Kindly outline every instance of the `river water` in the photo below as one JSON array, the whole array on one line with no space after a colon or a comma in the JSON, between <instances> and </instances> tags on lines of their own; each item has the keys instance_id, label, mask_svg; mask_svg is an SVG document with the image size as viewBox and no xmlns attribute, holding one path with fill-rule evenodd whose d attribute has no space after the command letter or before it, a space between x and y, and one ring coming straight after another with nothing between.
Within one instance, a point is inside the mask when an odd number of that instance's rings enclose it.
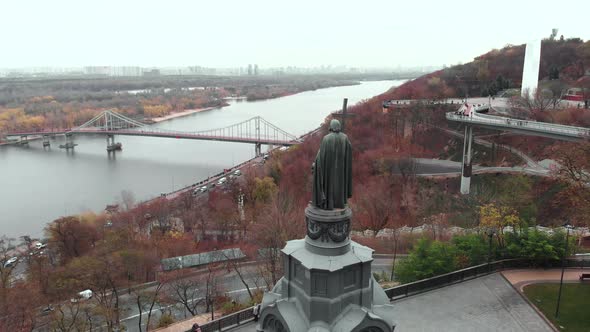
<instances>
[{"instance_id":1,"label":"river water","mask_svg":"<svg viewBox=\"0 0 590 332\"><path fill-rule=\"evenodd\" d=\"M57 138L49 149L43 149L41 141L30 142L29 147L5 146L0 148L0 236L16 237L27 234L36 237L42 237L45 224L61 216L75 214L86 211L101 211L106 205L121 201L121 191L128 190L140 201L192 184L232 166L254 157L254 145L250 144L222 142L141 137L116 136L116 141L123 143L123 151L118 151L114 157L107 157L105 137L100 136L77 136L75 152L67 152L57 147L63 143L64 137ZM328 114L339 109L343 98L348 98L350 105L384 92L393 86L399 85L403 81L373 81L354 86L337 87L305 92L281 98L252 102L232 102L229 107L193 114L156 124L155 127L185 131L203 130L228 126L259 115L284 130L298 136L316 128Z\"/></svg>"}]
</instances>

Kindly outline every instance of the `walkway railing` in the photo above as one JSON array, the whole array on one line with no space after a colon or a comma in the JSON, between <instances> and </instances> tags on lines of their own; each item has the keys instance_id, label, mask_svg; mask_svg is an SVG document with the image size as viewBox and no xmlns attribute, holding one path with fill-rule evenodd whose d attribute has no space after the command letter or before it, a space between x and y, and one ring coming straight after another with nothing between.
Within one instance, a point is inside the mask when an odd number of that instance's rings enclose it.
<instances>
[{"instance_id":1,"label":"walkway railing","mask_svg":"<svg viewBox=\"0 0 590 332\"><path fill-rule=\"evenodd\" d=\"M445 286L469 280L489 274L512 268L529 268L535 263L528 259L506 259L470 267L445 274L401 285L391 288L385 290L386 294L392 301L414 295ZM590 267L590 260L566 259L566 267L571 268L579 268ZM550 261L547 266L561 267L561 261Z\"/></svg>"},{"instance_id":2,"label":"walkway railing","mask_svg":"<svg viewBox=\"0 0 590 332\"><path fill-rule=\"evenodd\" d=\"M200 326L202 332L207 332L222 331L226 329L248 323L254 320L253 307L250 307L212 321ZM187 330L186 332L191 332L191 330Z\"/></svg>"},{"instance_id":3,"label":"walkway railing","mask_svg":"<svg viewBox=\"0 0 590 332\"><path fill-rule=\"evenodd\" d=\"M486 126L495 126L514 129L528 130L538 132L582 139L590 137L590 129L579 127L570 126L540 122L515 119L502 117L478 114L471 116L466 116L454 114L454 112L450 112L445 114L448 120L462 122L477 124Z\"/></svg>"}]
</instances>

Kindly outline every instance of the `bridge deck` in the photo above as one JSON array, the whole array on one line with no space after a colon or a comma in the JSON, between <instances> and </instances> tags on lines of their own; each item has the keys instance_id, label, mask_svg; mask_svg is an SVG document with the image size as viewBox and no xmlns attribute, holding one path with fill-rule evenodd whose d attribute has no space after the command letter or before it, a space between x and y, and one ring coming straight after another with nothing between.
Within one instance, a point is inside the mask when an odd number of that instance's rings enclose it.
<instances>
[{"instance_id":1,"label":"bridge deck","mask_svg":"<svg viewBox=\"0 0 590 332\"><path fill-rule=\"evenodd\" d=\"M114 130L90 129L85 129L54 130L48 131L22 132L8 133L6 137L17 136L62 135L69 133L76 134L107 135L139 136L183 139L204 140L221 141L243 143L256 143L278 145L294 145L300 142L293 140L289 141L283 140L279 140L267 137L261 135L259 138L255 137L225 136L206 135L198 133L192 133L177 131L152 130L132 129Z\"/></svg>"},{"instance_id":2,"label":"bridge deck","mask_svg":"<svg viewBox=\"0 0 590 332\"><path fill-rule=\"evenodd\" d=\"M183 139L204 140L222 141L244 143L255 143L258 149L261 144L284 145L291 145L298 144L300 139L293 135L288 133L258 116L226 127L194 132L177 131L154 128L111 110L105 110L82 125L74 128L59 128L46 129L38 131L18 132L7 133L6 137L41 136L47 136L77 134L112 135L155 137Z\"/></svg>"},{"instance_id":3,"label":"bridge deck","mask_svg":"<svg viewBox=\"0 0 590 332\"><path fill-rule=\"evenodd\" d=\"M581 127L570 126L533 121L521 120L498 116L484 115L478 113L474 113L470 116L459 115L454 112L445 113L447 120L469 124L492 129L501 130L513 131L531 135L544 136L564 140L575 141L579 141L590 138L590 129Z\"/></svg>"}]
</instances>

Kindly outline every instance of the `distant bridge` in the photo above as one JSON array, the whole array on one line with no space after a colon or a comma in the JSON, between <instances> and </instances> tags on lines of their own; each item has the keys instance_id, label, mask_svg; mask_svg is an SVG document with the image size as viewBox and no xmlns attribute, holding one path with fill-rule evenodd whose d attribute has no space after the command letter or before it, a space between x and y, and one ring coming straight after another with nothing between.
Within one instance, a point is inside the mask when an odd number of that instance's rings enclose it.
<instances>
[{"instance_id":1,"label":"distant bridge","mask_svg":"<svg viewBox=\"0 0 590 332\"><path fill-rule=\"evenodd\" d=\"M20 137L22 142L26 144L28 136L42 136L44 147L49 145L49 137L57 135L66 135L66 143L59 147L72 150L76 145L73 141L74 134L106 135L107 139L107 151L113 151L121 147L120 143L114 143L114 135L155 137L185 139L221 141L255 144L256 156L261 155L261 144L289 146L300 143L299 139L260 117L255 117L226 127L192 132L157 129L110 110L105 110L81 126L67 129L48 129L37 131L28 131L7 133L6 137Z\"/></svg>"}]
</instances>

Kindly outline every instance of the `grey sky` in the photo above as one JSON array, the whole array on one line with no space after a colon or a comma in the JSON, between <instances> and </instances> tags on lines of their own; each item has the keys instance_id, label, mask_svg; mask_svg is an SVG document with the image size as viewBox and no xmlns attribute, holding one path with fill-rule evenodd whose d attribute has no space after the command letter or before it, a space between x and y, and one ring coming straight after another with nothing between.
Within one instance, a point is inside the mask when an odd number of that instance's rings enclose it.
<instances>
[{"instance_id":1,"label":"grey sky","mask_svg":"<svg viewBox=\"0 0 590 332\"><path fill-rule=\"evenodd\" d=\"M590 38L590 30L583 16L590 12L590 0L571 0L566 2L517 0L506 1L364 0L298 0L294 1L266 0L153 1L147 0L2 0L0 26L0 67L112 65L167 66L197 65L215 67L243 66L253 62L265 67L294 65L311 66L326 64L370 67L438 65L465 62L493 48L500 48L509 43L516 44L548 36L554 26L566 37Z\"/></svg>"}]
</instances>

